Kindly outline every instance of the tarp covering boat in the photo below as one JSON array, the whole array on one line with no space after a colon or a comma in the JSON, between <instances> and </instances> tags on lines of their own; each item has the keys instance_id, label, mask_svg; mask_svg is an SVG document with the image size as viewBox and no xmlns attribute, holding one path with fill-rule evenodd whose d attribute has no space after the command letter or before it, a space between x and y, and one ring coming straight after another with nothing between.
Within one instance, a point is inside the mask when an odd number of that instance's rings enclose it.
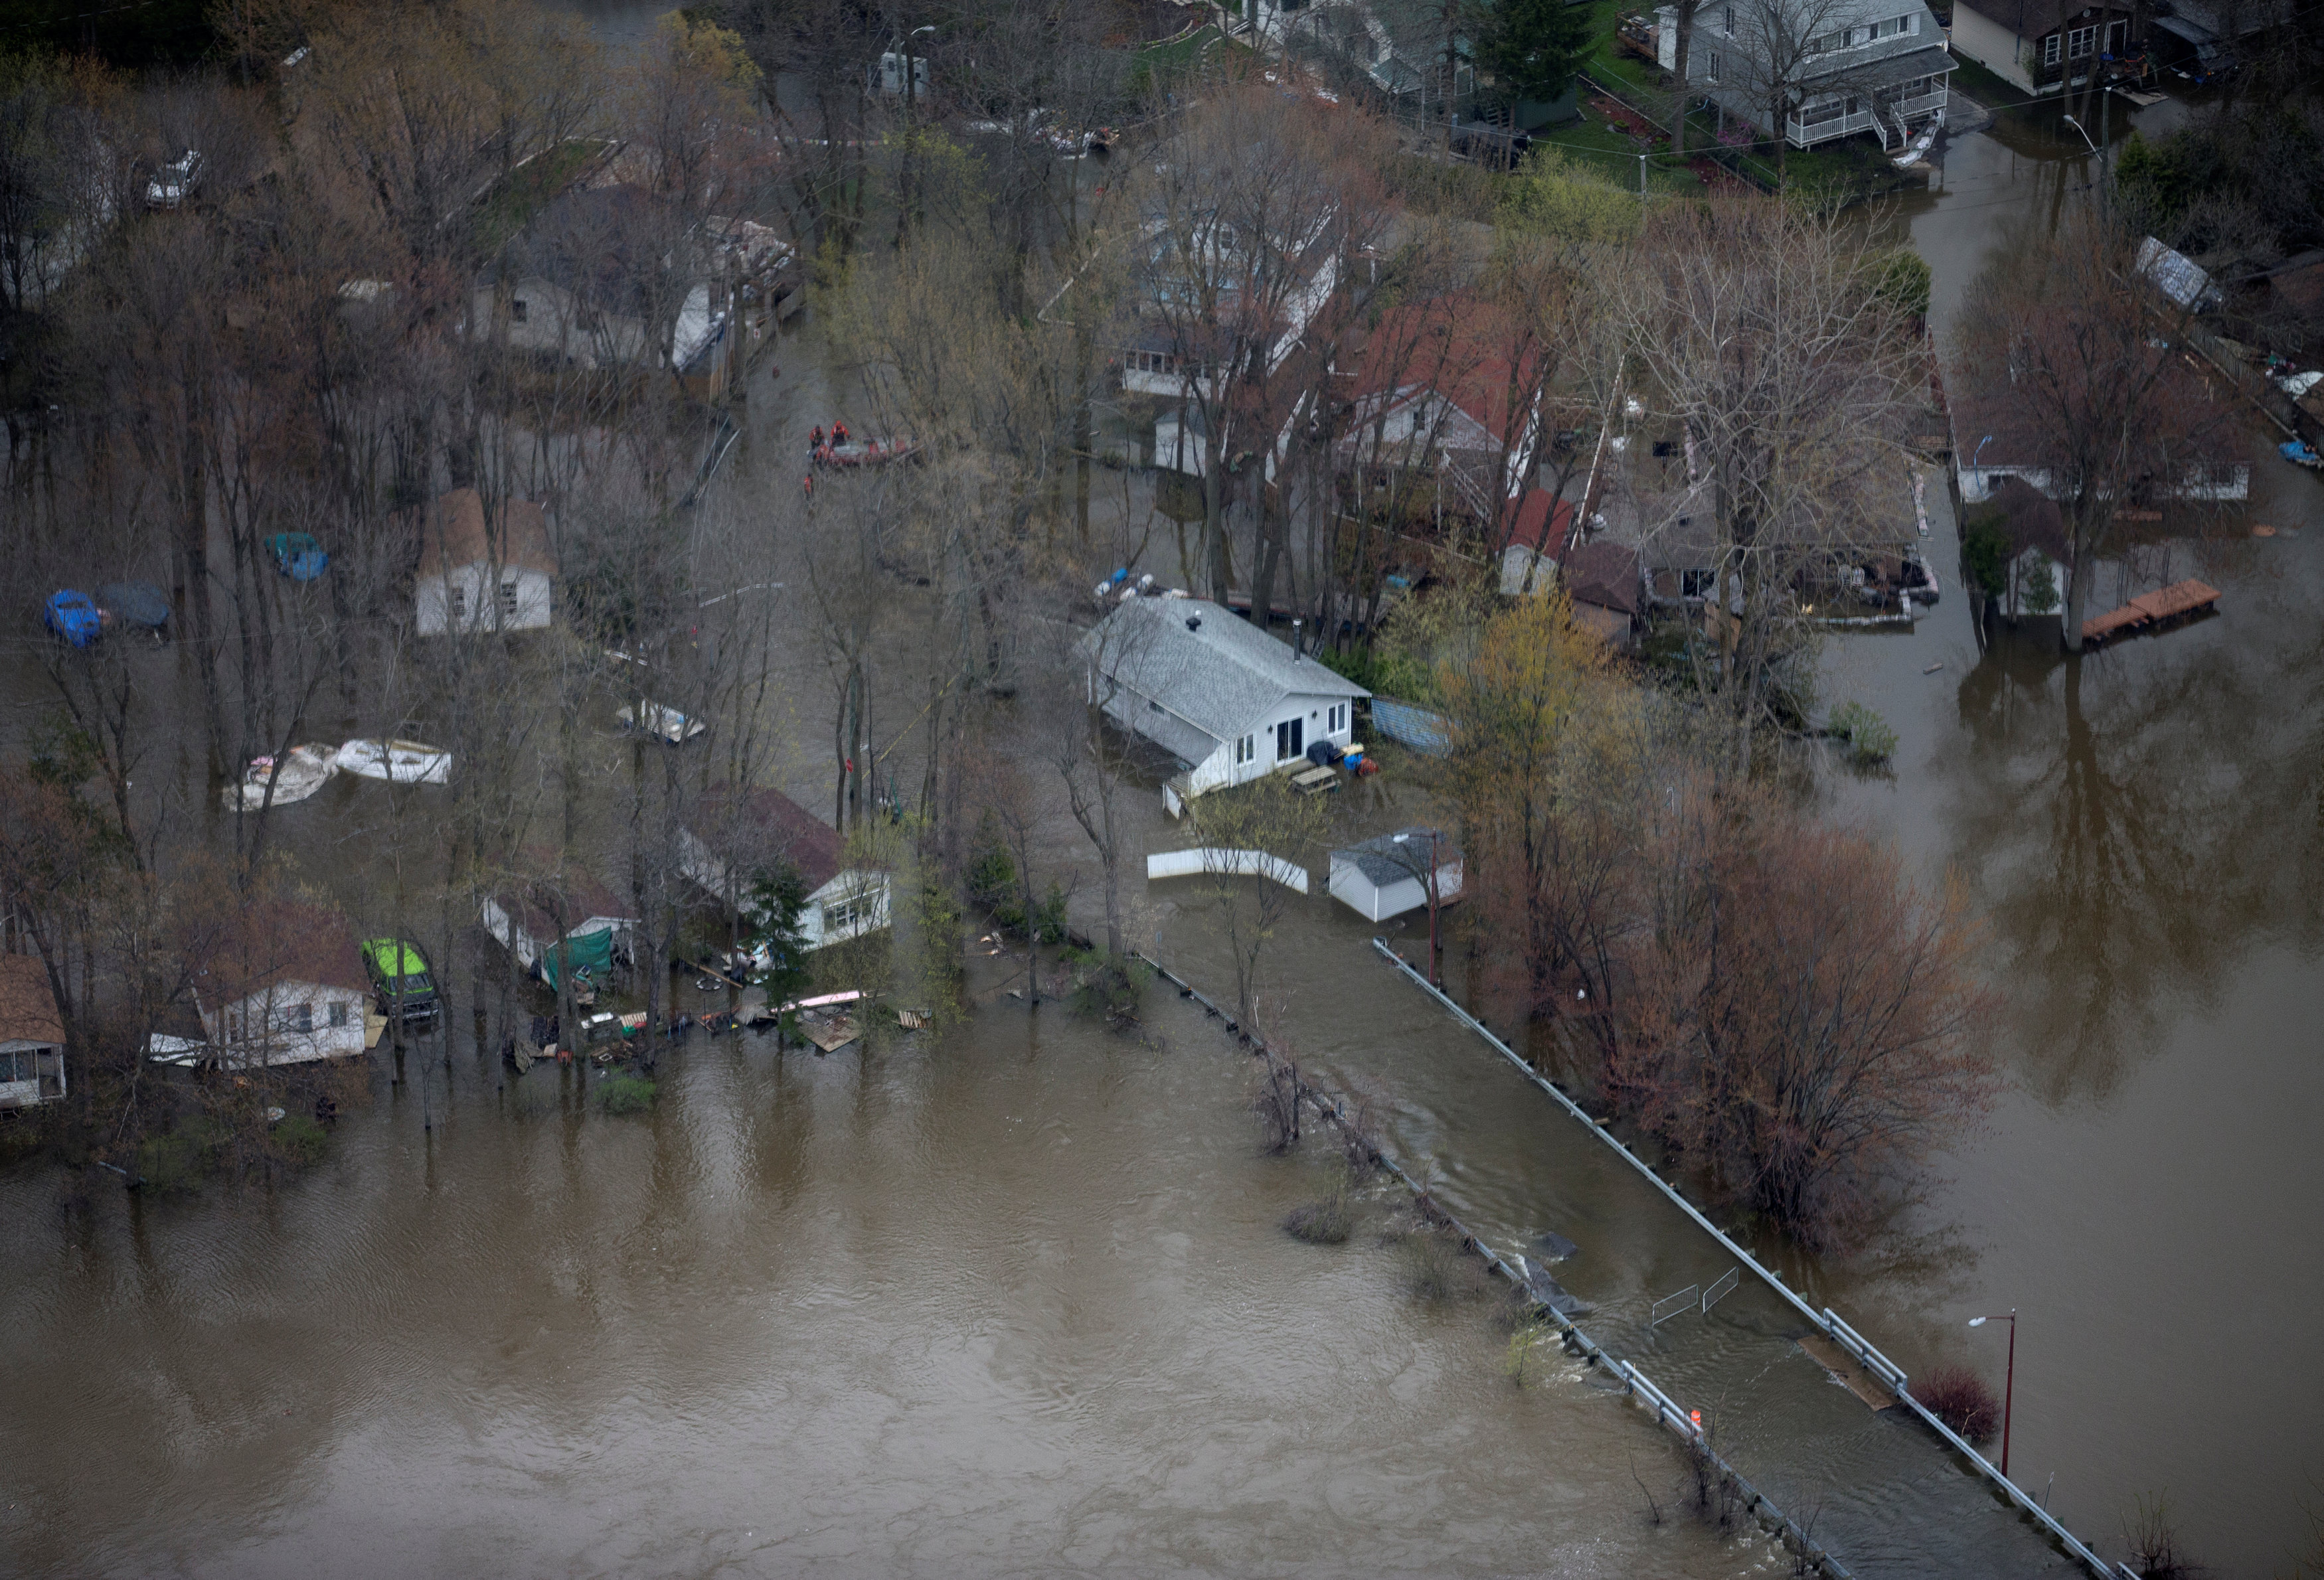
<instances>
[{"instance_id":1,"label":"tarp covering boat","mask_svg":"<svg viewBox=\"0 0 2324 1580\"><path fill-rule=\"evenodd\" d=\"M610 970L615 932L613 928L603 928L567 936L545 951L539 964L542 978L552 987L558 985L561 972L568 967L602 983Z\"/></svg>"},{"instance_id":2,"label":"tarp covering boat","mask_svg":"<svg viewBox=\"0 0 2324 1580\"><path fill-rule=\"evenodd\" d=\"M222 791L221 801L227 810L255 811L270 804L280 805L301 801L314 795L337 771L337 754L333 747L309 744L294 747L282 758L278 769L274 758L263 756L250 760L241 782ZM271 778L272 788L271 803L267 793Z\"/></svg>"},{"instance_id":3,"label":"tarp covering boat","mask_svg":"<svg viewBox=\"0 0 2324 1580\"><path fill-rule=\"evenodd\" d=\"M340 770L374 779L401 783L420 783L440 785L447 783L452 765L452 754L440 749L404 739L380 740L360 739L349 740L338 749L335 761Z\"/></svg>"}]
</instances>

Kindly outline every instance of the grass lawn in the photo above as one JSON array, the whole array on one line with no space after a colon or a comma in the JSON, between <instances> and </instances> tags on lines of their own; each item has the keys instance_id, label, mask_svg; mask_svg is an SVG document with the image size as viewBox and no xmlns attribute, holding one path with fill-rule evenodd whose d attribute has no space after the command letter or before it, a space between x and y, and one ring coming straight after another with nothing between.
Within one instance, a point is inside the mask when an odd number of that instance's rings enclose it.
<instances>
[{"instance_id":1,"label":"grass lawn","mask_svg":"<svg viewBox=\"0 0 2324 1580\"><path fill-rule=\"evenodd\" d=\"M1569 156L1591 159L1632 190L1638 180L1637 142L1587 106L1591 91L1607 93L1656 122L1667 118L1670 95L1661 69L1618 48L1617 33L1623 7L1615 0L1601 0L1596 9L1597 35L1585 62L1584 127L1553 131L1536 140L1568 148ZM1853 136L1809 150L1791 149L1784 157L1783 185L1789 190L1852 201L1914 182L1895 170L1874 140ZM1697 178L1671 157L1665 137L1657 139L1648 162L1648 188L1687 189L1697 187ZM1699 111L1688 115L1688 138L1691 160L1717 144L1717 117ZM1747 170L1769 188L1776 185L1775 149L1769 143L1740 155Z\"/></svg>"},{"instance_id":2,"label":"grass lawn","mask_svg":"<svg viewBox=\"0 0 2324 1580\"><path fill-rule=\"evenodd\" d=\"M2035 98L1974 61L1954 55L1952 59L1955 66L1950 83L1968 96L1989 109L2035 103Z\"/></svg>"}]
</instances>

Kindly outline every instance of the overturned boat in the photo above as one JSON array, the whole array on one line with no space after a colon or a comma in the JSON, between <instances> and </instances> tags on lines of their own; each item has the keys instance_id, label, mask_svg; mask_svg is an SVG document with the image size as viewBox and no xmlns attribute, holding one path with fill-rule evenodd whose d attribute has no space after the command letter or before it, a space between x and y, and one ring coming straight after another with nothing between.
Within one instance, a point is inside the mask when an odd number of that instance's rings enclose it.
<instances>
[{"instance_id":1,"label":"overturned boat","mask_svg":"<svg viewBox=\"0 0 2324 1580\"><path fill-rule=\"evenodd\" d=\"M445 749L405 739L380 740L360 739L349 740L338 749L335 759L337 769L372 779L398 783L447 784L452 765L452 754Z\"/></svg>"},{"instance_id":2,"label":"overturned boat","mask_svg":"<svg viewBox=\"0 0 2324 1580\"><path fill-rule=\"evenodd\" d=\"M230 811L255 811L266 806L290 804L311 797L337 770L337 751L329 746L311 744L292 747L280 760L269 755L252 758L240 783L226 787L221 794L222 804Z\"/></svg>"}]
</instances>

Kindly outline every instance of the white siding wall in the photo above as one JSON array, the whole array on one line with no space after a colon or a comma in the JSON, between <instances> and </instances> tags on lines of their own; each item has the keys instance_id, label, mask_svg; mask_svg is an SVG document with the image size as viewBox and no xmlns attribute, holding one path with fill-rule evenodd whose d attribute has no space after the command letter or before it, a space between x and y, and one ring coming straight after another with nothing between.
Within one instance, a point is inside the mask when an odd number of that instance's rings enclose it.
<instances>
[{"instance_id":1,"label":"white siding wall","mask_svg":"<svg viewBox=\"0 0 2324 1580\"><path fill-rule=\"evenodd\" d=\"M2019 37L1964 5L1955 5L1950 40L1955 51L2029 93L2035 87L2022 58Z\"/></svg>"},{"instance_id":2,"label":"white siding wall","mask_svg":"<svg viewBox=\"0 0 2324 1580\"><path fill-rule=\"evenodd\" d=\"M549 578L540 571L502 566L493 580L489 565L481 563L453 568L442 577L423 578L415 588L416 629L421 635L441 635L456 627L465 632L544 629L551 623L553 606ZM503 592L513 588L513 609ZM452 605L458 604L456 620Z\"/></svg>"},{"instance_id":3,"label":"white siding wall","mask_svg":"<svg viewBox=\"0 0 2324 1580\"><path fill-rule=\"evenodd\" d=\"M285 983L223 1008L203 1007L201 1016L208 1040L225 1052L227 1061L277 1065L355 1055L365 1051L364 1011L370 1000L367 992L309 983ZM310 1029L303 1033L295 1029L297 1010L305 1005ZM343 1024L331 1025L331 1006L345 1006Z\"/></svg>"}]
</instances>

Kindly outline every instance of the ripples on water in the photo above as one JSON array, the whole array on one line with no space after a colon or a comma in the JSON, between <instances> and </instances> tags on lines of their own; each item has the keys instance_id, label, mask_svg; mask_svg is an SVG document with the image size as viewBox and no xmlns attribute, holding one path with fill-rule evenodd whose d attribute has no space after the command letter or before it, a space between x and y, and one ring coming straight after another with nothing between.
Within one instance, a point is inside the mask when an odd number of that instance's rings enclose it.
<instances>
[{"instance_id":1,"label":"ripples on water","mask_svg":"<svg viewBox=\"0 0 2324 1580\"><path fill-rule=\"evenodd\" d=\"M1485 1301L1433 1310L1401 1291L1394 1255L1364 1235L1342 1248L1300 1245L1278 1229L1281 1214L1321 1188L1324 1160L1260 1158L1247 1109L1249 1062L1168 994L1156 999L1157 1050L1005 1001L940 1047L816 1057L756 1040L696 1041L668 1061L659 1113L617 1120L584 1107L547 1068L496 1092L464 1056L431 1139L407 1097L349 1113L321 1170L276 1190L156 1202L97 1190L87 1212L60 1215L56 1175L33 1169L0 1182L0 1322L12 1338L0 1370L0 1571L15 1573L585 1574L1455 1573L1719 1576L1771 1561L1765 1542L1720 1543L1684 1521L1646 1526L1632 1464L1668 1507L1679 1475L1668 1439L1572 1367L1520 1392L1500 1375L1503 1339Z\"/></svg>"}]
</instances>

